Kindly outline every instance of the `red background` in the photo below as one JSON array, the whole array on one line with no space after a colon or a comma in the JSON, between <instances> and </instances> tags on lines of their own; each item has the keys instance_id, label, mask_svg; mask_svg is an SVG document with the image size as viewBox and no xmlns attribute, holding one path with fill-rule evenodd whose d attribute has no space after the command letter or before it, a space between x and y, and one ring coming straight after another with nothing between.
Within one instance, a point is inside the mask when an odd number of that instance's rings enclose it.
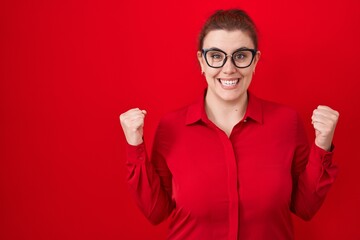
<instances>
[{"instance_id":1,"label":"red background","mask_svg":"<svg viewBox=\"0 0 360 240\"><path fill-rule=\"evenodd\" d=\"M251 88L256 95L292 106L298 110L304 119L310 139L314 139L309 117L317 104L328 104L341 113L335 139L336 151L335 160L342 169L323 206L311 222L304 222L294 216L296 239L360 239L359 221L360 211L359 151L360 121L359 104L360 8L357 0L327 1L306 0L302 1L237 1L233 0L213 1L114 1L44 1L29 1L1 1L0 6L0 170L0 239L166 239L166 223L153 227L140 213L127 189L124 153L125 142L118 119L120 113L134 106L147 109L145 137L150 146L158 120L164 113L185 105L201 93L205 83L196 60L197 35L206 18L217 8L241 7L248 11L257 24L260 32L260 48L262 55Z\"/></svg>"}]
</instances>

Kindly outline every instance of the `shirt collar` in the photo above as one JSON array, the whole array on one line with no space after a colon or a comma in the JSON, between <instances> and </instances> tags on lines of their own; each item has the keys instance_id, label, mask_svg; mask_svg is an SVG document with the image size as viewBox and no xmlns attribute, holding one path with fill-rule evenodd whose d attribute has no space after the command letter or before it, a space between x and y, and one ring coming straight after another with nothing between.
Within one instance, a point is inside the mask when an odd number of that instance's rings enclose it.
<instances>
[{"instance_id":1,"label":"shirt collar","mask_svg":"<svg viewBox=\"0 0 360 240\"><path fill-rule=\"evenodd\" d=\"M206 93L206 89L205 88L204 94L200 97L192 104L188 107L188 109L186 117L186 125L190 125L195 123L199 121L201 121L205 123L209 122L209 120L206 114L205 109L204 103ZM262 107L261 100L254 95L248 91L248 104L245 115L244 114L244 119L251 119L257 122L262 124L263 122L263 111Z\"/></svg>"}]
</instances>

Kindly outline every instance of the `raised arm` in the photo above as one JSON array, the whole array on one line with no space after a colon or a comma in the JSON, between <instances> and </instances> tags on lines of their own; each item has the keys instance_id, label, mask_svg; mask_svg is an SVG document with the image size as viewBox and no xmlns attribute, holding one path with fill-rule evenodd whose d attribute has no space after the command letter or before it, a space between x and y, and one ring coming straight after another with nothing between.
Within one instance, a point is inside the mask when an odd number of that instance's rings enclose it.
<instances>
[{"instance_id":1,"label":"raised arm","mask_svg":"<svg viewBox=\"0 0 360 240\"><path fill-rule=\"evenodd\" d=\"M174 206L174 205L171 199L171 174L166 164L165 159L162 158L160 154L153 154L152 159L149 159L143 138L143 133L144 121L147 111L136 108L128 111L120 115L120 122L128 144L127 147L127 159L126 163L128 171L127 181L131 191L139 207L147 219L153 224L157 224L161 222L169 216ZM154 150L155 153L158 151Z\"/></svg>"},{"instance_id":2,"label":"raised arm","mask_svg":"<svg viewBox=\"0 0 360 240\"><path fill-rule=\"evenodd\" d=\"M338 170L336 166L332 163L333 149L332 141L339 115L338 112L326 106L320 106L314 110L312 117L312 122L315 132L315 140L310 149L309 148L303 126L298 119L297 135L298 145L294 156L293 167L293 191L291 209L295 214L305 220L310 220L320 208L330 188L336 177Z\"/></svg>"}]
</instances>

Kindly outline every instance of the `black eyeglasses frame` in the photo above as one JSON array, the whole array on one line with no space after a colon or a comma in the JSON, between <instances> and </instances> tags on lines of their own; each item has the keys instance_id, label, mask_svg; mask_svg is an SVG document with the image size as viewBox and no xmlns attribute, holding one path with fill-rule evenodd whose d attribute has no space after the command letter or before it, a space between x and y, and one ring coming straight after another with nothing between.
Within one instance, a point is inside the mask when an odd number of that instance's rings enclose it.
<instances>
[{"instance_id":1,"label":"black eyeglasses frame","mask_svg":"<svg viewBox=\"0 0 360 240\"><path fill-rule=\"evenodd\" d=\"M253 62L254 59L257 52L257 49L244 48L240 48L236 50L231 54L230 55L223 51L223 50L216 48L211 48L207 49L202 49L202 51L201 51L208 66L212 68L222 68L225 64L226 63L229 56L231 56L231 60L235 67L240 68L246 68L250 66ZM224 60L222 65L220 66L215 67L210 65L206 57L206 54L210 51L217 51L222 52L225 56L225 60ZM247 66L243 66L241 67L237 66L233 57L235 53L239 52L240 51L250 51L252 55L252 58L250 62Z\"/></svg>"}]
</instances>

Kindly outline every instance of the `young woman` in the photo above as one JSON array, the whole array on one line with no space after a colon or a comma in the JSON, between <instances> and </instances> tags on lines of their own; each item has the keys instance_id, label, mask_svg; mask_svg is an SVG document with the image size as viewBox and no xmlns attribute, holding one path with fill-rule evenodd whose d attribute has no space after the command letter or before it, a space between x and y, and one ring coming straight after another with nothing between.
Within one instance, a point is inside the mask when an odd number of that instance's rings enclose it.
<instances>
[{"instance_id":1,"label":"young woman","mask_svg":"<svg viewBox=\"0 0 360 240\"><path fill-rule=\"evenodd\" d=\"M201 31L197 56L207 85L203 95L191 105L163 116L156 133L152 154L148 159L143 138L143 129L146 110L132 109L120 115L120 121L128 144L127 149L128 182L143 213L152 223L157 224L170 216L168 239L262 239L293 239L291 212L306 220L310 220L320 207L337 173L337 169L332 163L332 140L339 113L326 106L320 106L313 111L312 121L316 135L315 140L312 144L308 144L304 129L298 114L288 107L258 98L248 91L254 73L260 56L255 25L248 15L242 10L221 10L213 14L208 20Z\"/></svg>"}]
</instances>

